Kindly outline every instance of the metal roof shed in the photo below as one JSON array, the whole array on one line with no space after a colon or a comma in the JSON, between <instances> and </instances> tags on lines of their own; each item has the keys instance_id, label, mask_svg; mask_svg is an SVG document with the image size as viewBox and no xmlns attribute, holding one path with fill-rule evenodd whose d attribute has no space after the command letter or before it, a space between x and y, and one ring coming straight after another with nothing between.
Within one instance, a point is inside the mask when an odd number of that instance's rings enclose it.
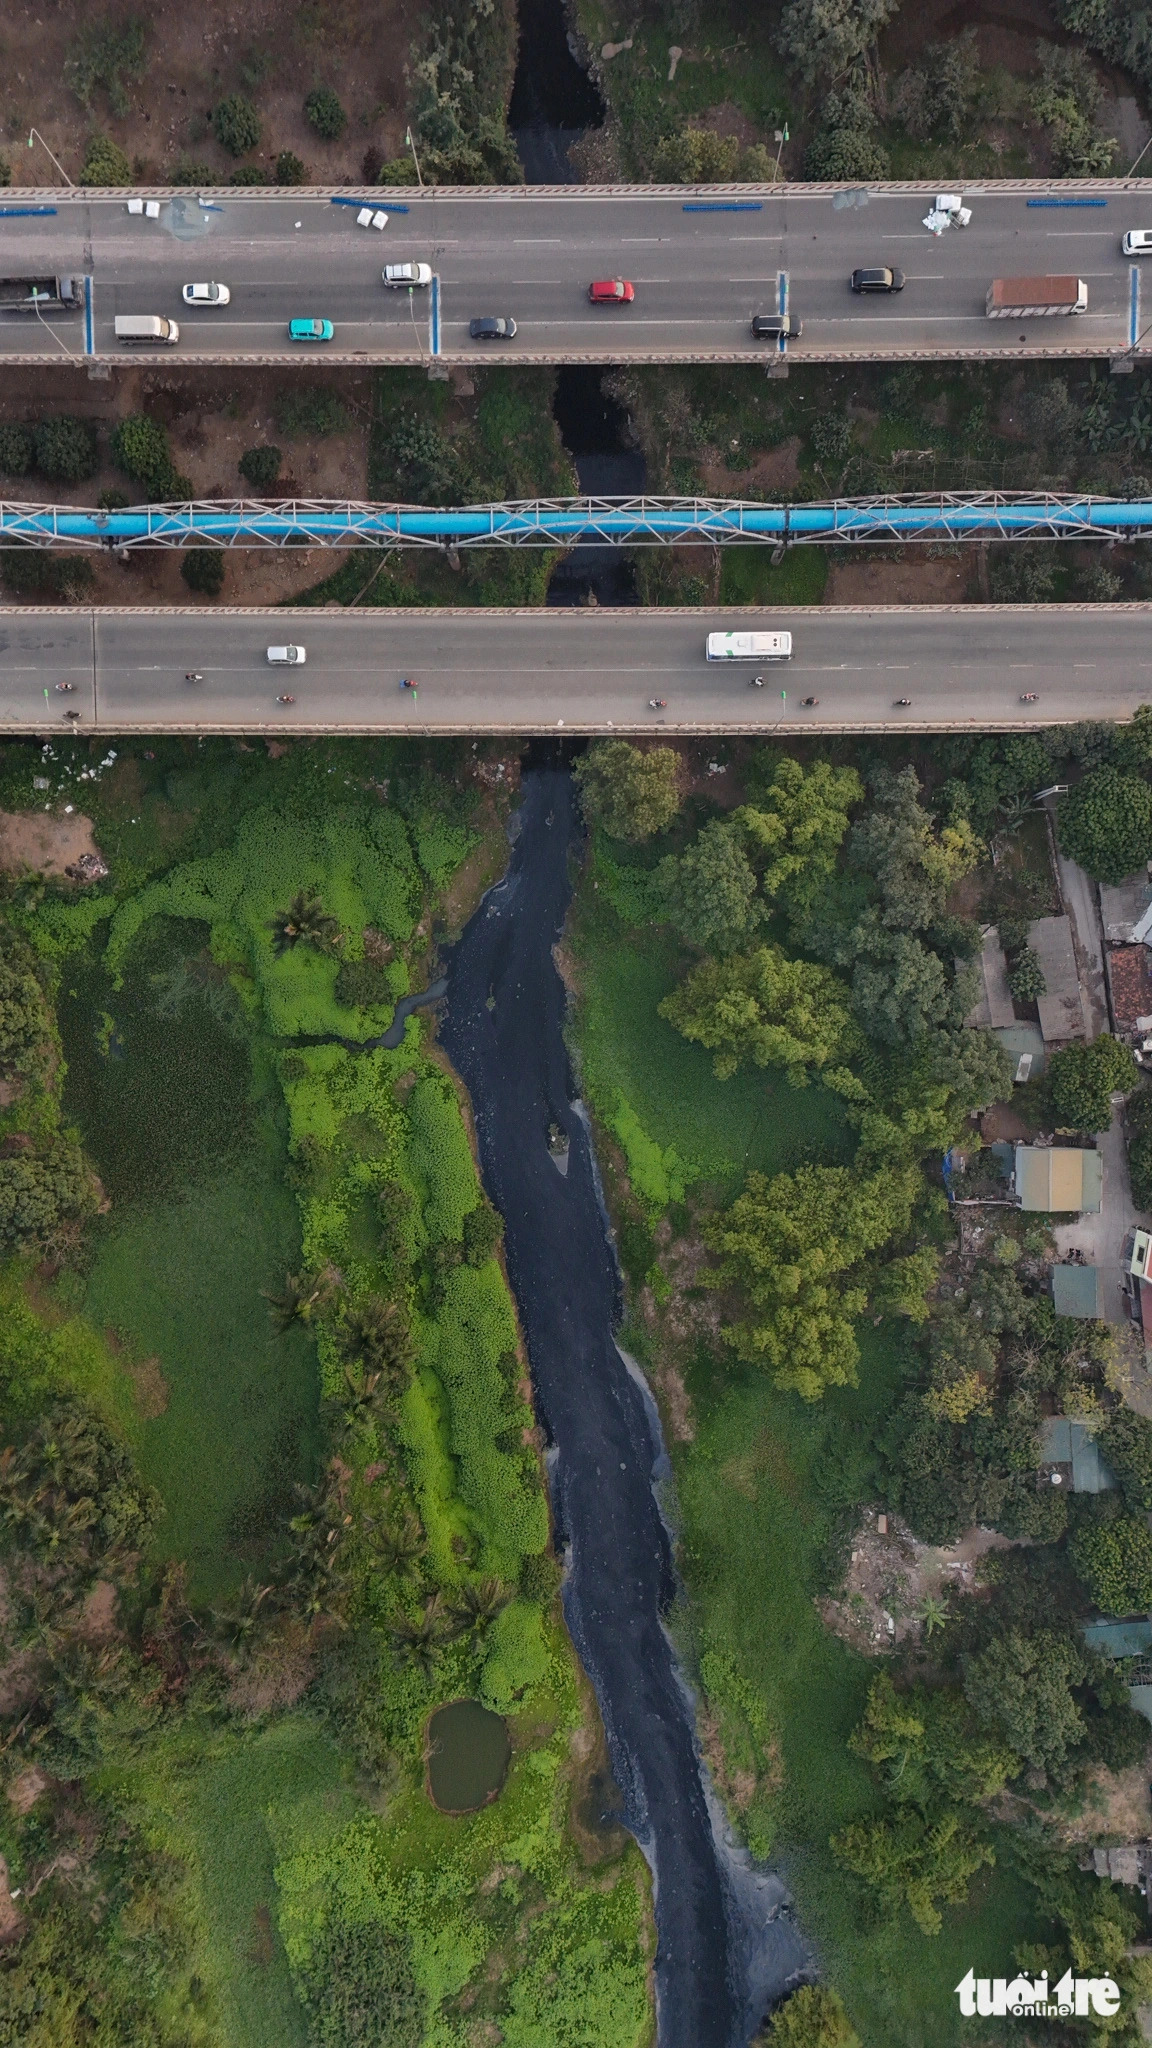
<instances>
[{"instance_id":1,"label":"metal roof shed","mask_svg":"<svg viewBox=\"0 0 1152 2048\"><path fill-rule=\"evenodd\" d=\"M1015 1159L1015 1188L1021 1207L1026 1210L1071 1213L1100 1213L1102 1199L1102 1159L1098 1152L1069 1147L1042 1147L1017 1144Z\"/></svg>"},{"instance_id":2,"label":"metal roof shed","mask_svg":"<svg viewBox=\"0 0 1152 2048\"><path fill-rule=\"evenodd\" d=\"M1073 1263L1055 1265L1052 1269L1052 1287L1054 1308L1057 1315L1085 1319L1099 1319L1101 1315L1099 1295L1099 1273L1097 1267Z\"/></svg>"}]
</instances>

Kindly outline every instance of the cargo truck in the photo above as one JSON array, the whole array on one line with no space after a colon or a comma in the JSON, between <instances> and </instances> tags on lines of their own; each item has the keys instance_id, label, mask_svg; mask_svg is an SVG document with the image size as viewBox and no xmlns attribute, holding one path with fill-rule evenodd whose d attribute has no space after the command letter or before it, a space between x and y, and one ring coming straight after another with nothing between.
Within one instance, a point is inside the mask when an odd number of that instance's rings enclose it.
<instances>
[{"instance_id":1,"label":"cargo truck","mask_svg":"<svg viewBox=\"0 0 1152 2048\"><path fill-rule=\"evenodd\" d=\"M1086 311L1088 302L1087 286L1083 279L1073 276L1044 275L995 279L989 288L986 299L987 317L1017 319L1077 314Z\"/></svg>"},{"instance_id":2,"label":"cargo truck","mask_svg":"<svg viewBox=\"0 0 1152 2048\"><path fill-rule=\"evenodd\" d=\"M0 277L0 310L28 312L78 309L82 303L83 280L50 276L46 277Z\"/></svg>"}]
</instances>

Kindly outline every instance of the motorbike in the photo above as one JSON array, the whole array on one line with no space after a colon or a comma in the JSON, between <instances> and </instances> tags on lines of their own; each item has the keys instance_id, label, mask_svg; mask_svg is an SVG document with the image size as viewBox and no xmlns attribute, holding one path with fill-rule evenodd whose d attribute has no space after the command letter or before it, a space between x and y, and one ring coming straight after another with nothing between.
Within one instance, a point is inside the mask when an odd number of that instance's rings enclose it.
<instances>
[{"instance_id":1,"label":"motorbike","mask_svg":"<svg viewBox=\"0 0 1152 2048\"><path fill-rule=\"evenodd\" d=\"M198 672L186 672L184 679L188 682L199 682L204 679L202 673Z\"/></svg>"},{"instance_id":2,"label":"motorbike","mask_svg":"<svg viewBox=\"0 0 1152 2048\"><path fill-rule=\"evenodd\" d=\"M1034 692L1021 694L1020 701L1024 703L1033 703L1038 701L1038 693Z\"/></svg>"},{"instance_id":3,"label":"motorbike","mask_svg":"<svg viewBox=\"0 0 1152 2048\"><path fill-rule=\"evenodd\" d=\"M649 708L656 709L660 709L667 708L667 700L659 698L653 698L649 700Z\"/></svg>"},{"instance_id":4,"label":"motorbike","mask_svg":"<svg viewBox=\"0 0 1152 2048\"><path fill-rule=\"evenodd\" d=\"M750 686L760 688L764 688L764 678L761 676L754 676L750 681Z\"/></svg>"},{"instance_id":5,"label":"motorbike","mask_svg":"<svg viewBox=\"0 0 1152 2048\"><path fill-rule=\"evenodd\" d=\"M402 690L410 690L415 691L417 687L417 683L415 679L406 678L401 680L400 686Z\"/></svg>"},{"instance_id":6,"label":"motorbike","mask_svg":"<svg viewBox=\"0 0 1152 2048\"><path fill-rule=\"evenodd\" d=\"M69 693L74 691L76 686L72 683L68 682L60 682L55 685L55 690L59 693Z\"/></svg>"},{"instance_id":7,"label":"motorbike","mask_svg":"<svg viewBox=\"0 0 1152 2048\"><path fill-rule=\"evenodd\" d=\"M294 695L287 694L277 695L276 702L279 704L290 705L295 703L296 699Z\"/></svg>"},{"instance_id":8,"label":"motorbike","mask_svg":"<svg viewBox=\"0 0 1152 2048\"><path fill-rule=\"evenodd\" d=\"M901 697L893 701L896 707L907 707L911 705L912 700L907 697Z\"/></svg>"},{"instance_id":9,"label":"motorbike","mask_svg":"<svg viewBox=\"0 0 1152 2048\"><path fill-rule=\"evenodd\" d=\"M820 700L813 695L802 700L803 707L814 707L818 706Z\"/></svg>"}]
</instances>

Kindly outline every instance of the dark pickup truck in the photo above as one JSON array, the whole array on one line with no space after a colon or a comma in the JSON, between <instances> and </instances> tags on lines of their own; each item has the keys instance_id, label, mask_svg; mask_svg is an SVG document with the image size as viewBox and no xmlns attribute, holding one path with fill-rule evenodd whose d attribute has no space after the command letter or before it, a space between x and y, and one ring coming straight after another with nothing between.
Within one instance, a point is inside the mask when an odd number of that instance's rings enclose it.
<instances>
[{"instance_id":1,"label":"dark pickup truck","mask_svg":"<svg viewBox=\"0 0 1152 2048\"><path fill-rule=\"evenodd\" d=\"M82 280L63 277L0 277L0 311L27 311L78 310L82 304L83 290Z\"/></svg>"}]
</instances>

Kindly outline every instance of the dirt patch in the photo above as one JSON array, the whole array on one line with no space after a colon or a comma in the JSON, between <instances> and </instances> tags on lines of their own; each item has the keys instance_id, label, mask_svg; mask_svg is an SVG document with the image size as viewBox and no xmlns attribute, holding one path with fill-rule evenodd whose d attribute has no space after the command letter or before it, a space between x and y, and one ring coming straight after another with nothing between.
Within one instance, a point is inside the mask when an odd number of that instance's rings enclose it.
<instances>
[{"instance_id":1,"label":"dirt patch","mask_svg":"<svg viewBox=\"0 0 1152 2048\"><path fill-rule=\"evenodd\" d=\"M111 462L110 441L117 423L128 414L144 411L167 427L174 467L189 479L195 499L229 500L254 494L238 472L238 459L249 448L270 443L282 449L282 469L277 483L258 495L362 501L368 497L368 441L372 396L370 375L340 373L340 396L347 415L347 428L328 435L289 439L277 425L277 400L284 382L274 371L243 367L184 371L179 378L143 366L120 369L109 382L78 385L58 372L14 369L5 376L0 420L22 422L68 412L96 427L102 465L94 477L76 485L35 485L39 494L59 504L91 505L103 491L115 489L133 499L140 489ZM284 550L239 550L228 553L223 591L219 600L192 594L181 575L179 550L132 550L124 561L105 551L85 553L97 580L86 602L114 605L276 604L297 596L343 565L347 550L296 548ZM332 384L321 375L292 380L294 395ZM4 591L4 602L21 602L18 594ZM51 602L38 592L35 603Z\"/></svg>"},{"instance_id":2,"label":"dirt patch","mask_svg":"<svg viewBox=\"0 0 1152 2048\"><path fill-rule=\"evenodd\" d=\"M108 133L129 154L139 183L165 182L181 154L209 167L214 182L227 183L236 165L210 132L209 111L223 97L240 91L254 103L263 126L260 145L244 162L267 168L270 183L277 153L290 149L306 163L315 184L362 182L364 152L372 147L382 159L402 153L404 145L405 61L421 10L418 0L300 0L286 8L279 0L251 0L241 9L231 0L203 0L195 9L164 3L148 10L144 76L126 81L127 104L122 116L114 115L103 87L96 88L88 118L65 81L67 61L88 25L121 27L141 13L134 0L112 0L95 11L82 0L13 0L4 15L4 135L19 143L19 180L27 184L58 184L58 175L44 149L23 147L32 122L73 179L79 176L85 131L90 124ZM306 121L303 98L319 84L335 90L350 120L340 140L323 142Z\"/></svg>"},{"instance_id":3,"label":"dirt patch","mask_svg":"<svg viewBox=\"0 0 1152 2048\"><path fill-rule=\"evenodd\" d=\"M486 891L500 876L507 864L508 844L497 817L492 815L480 841L457 871L442 900L442 914L446 938L450 944L459 936Z\"/></svg>"},{"instance_id":4,"label":"dirt patch","mask_svg":"<svg viewBox=\"0 0 1152 2048\"><path fill-rule=\"evenodd\" d=\"M1148 1764L1146 1759L1124 1772L1113 1773L1101 1766L1093 1767L1086 1776L1083 1789L1083 1807L1076 1815L1061 1819L1057 1831L1060 1839L1070 1845L1089 1841L1093 1843L1110 1840L1119 1842L1146 1841L1152 1834L1152 1802L1149 1791Z\"/></svg>"},{"instance_id":5,"label":"dirt patch","mask_svg":"<svg viewBox=\"0 0 1152 2048\"><path fill-rule=\"evenodd\" d=\"M987 1145L1000 1141L1013 1143L1027 1140L1030 1134L1027 1124L1010 1104L995 1104L981 1118L980 1129L983 1142Z\"/></svg>"},{"instance_id":6,"label":"dirt patch","mask_svg":"<svg viewBox=\"0 0 1152 2048\"><path fill-rule=\"evenodd\" d=\"M137 1410L143 1419L156 1419L166 1411L169 1400L169 1388L161 1369L159 1357L154 1355L140 1361L127 1364L127 1370L132 1381Z\"/></svg>"},{"instance_id":7,"label":"dirt patch","mask_svg":"<svg viewBox=\"0 0 1152 2048\"><path fill-rule=\"evenodd\" d=\"M9 1803L17 1814L24 1815L30 1811L43 1792L47 1790L50 1782L49 1778L34 1765L29 1765L19 1772L8 1787L6 1795Z\"/></svg>"},{"instance_id":8,"label":"dirt patch","mask_svg":"<svg viewBox=\"0 0 1152 2048\"><path fill-rule=\"evenodd\" d=\"M623 1797L613 1777L601 1717L591 1688L582 1673L579 1678L584 1718L570 1737L570 1785L569 1822L581 1859L588 1868L613 1861L623 1853L629 1838L619 1817L623 1811Z\"/></svg>"},{"instance_id":9,"label":"dirt patch","mask_svg":"<svg viewBox=\"0 0 1152 2048\"><path fill-rule=\"evenodd\" d=\"M1040 39L1064 45L1073 40L1059 24L1049 0L922 0L914 10L903 10L881 38L881 56L886 67L896 70L921 60L925 43L951 40L970 24L976 26L980 66L988 70L999 64L1016 74L1031 75L1037 72L1036 43Z\"/></svg>"},{"instance_id":10,"label":"dirt patch","mask_svg":"<svg viewBox=\"0 0 1152 2048\"><path fill-rule=\"evenodd\" d=\"M705 494L725 497L766 498L791 491L799 481L798 461L803 442L800 436L793 436L760 454L749 467L738 467L739 457L738 449L719 450L708 446L700 451L698 466Z\"/></svg>"},{"instance_id":11,"label":"dirt patch","mask_svg":"<svg viewBox=\"0 0 1152 2048\"><path fill-rule=\"evenodd\" d=\"M257 1968L263 1970L270 1966L275 1957L275 1941L270 1910L267 1905L261 1904L255 1909L246 1950L248 1960Z\"/></svg>"},{"instance_id":12,"label":"dirt patch","mask_svg":"<svg viewBox=\"0 0 1152 2048\"><path fill-rule=\"evenodd\" d=\"M920 1543L899 1519L888 1515L886 1532L881 1531L878 1511L868 1509L855 1536L844 1584L837 1598L818 1602L821 1618L830 1630L863 1655L885 1655L894 1645L931 1635L937 1624L946 1626L947 1611L957 1598L976 1591L979 1559L990 1551L1018 1547L998 1533L978 1527L967 1530L956 1545L945 1549Z\"/></svg>"},{"instance_id":13,"label":"dirt patch","mask_svg":"<svg viewBox=\"0 0 1152 2048\"><path fill-rule=\"evenodd\" d=\"M92 820L82 815L46 810L42 812L0 812L0 869L11 871L35 870L40 873L59 877L84 854L97 853Z\"/></svg>"},{"instance_id":14,"label":"dirt patch","mask_svg":"<svg viewBox=\"0 0 1152 2048\"><path fill-rule=\"evenodd\" d=\"M88 1642L93 1644L110 1641L117 1636L118 1593L115 1585L106 1581L98 1581L85 1600L80 1621L80 1631Z\"/></svg>"},{"instance_id":15,"label":"dirt patch","mask_svg":"<svg viewBox=\"0 0 1152 2048\"><path fill-rule=\"evenodd\" d=\"M735 102L722 102L691 118L690 125L726 137L735 137L744 149L763 141L763 131Z\"/></svg>"},{"instance_id":16,"label":"dirt patch","mask_svg":"<svg viewBox=\"0 0 1152 2048\"><path fill-rule=\"evenodd\" d=\"M835 562L831 565L823 599L825 605L872 605L939 604L963 602L975 595L975 565L968 550L957 556L929 558L925 551L909 552L903 559L883 558Z\"/></svg>"}]
</instances>

